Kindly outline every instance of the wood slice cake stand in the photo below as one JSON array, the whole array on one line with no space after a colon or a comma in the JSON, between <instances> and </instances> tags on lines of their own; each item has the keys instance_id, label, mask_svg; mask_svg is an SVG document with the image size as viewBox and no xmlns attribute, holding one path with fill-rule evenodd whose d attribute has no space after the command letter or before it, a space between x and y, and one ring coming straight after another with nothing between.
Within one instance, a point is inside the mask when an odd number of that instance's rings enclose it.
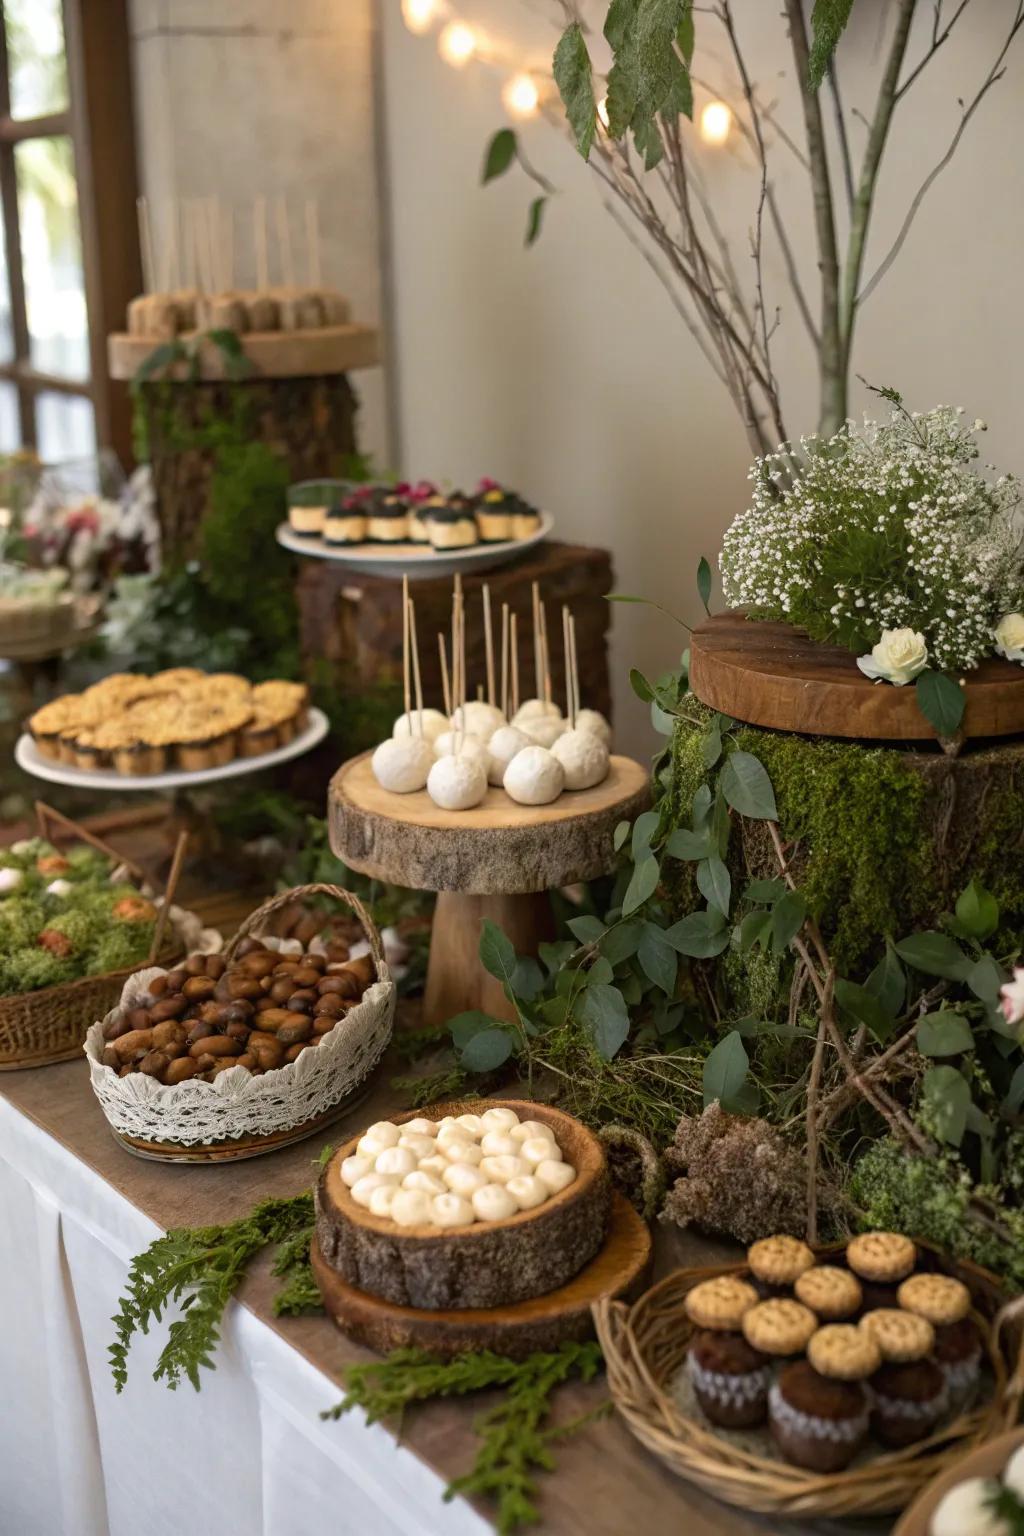
<instances>
[{"instance_id":1,"label":"wood slice cake stand","mask_svg":"<svg viewBox=\"0 0 1024 1536\"><path fill-rule=\"evenodd\" d=\"M851 652L811 640L805 632L785 623L748 620L740 610L713 615L692 632L689 683L696 697L712 708L749 724L803 734L885 741L935 741L939 736L918 707L914 686L897 687L871 681L861 673ZM1024 734L1024 667L993 657L965 675L966 706L960 733L961 738L999 738Z\"/></svg>"},{"instance_id":2,"label":"wood slice cake stand","mask_svg":"<svg viewBox=\"0 0 1024 1536\"><path fill-rule=\"evenodd\" d=\"M396 1124L422 1115L432 1120L507 1105L524 1119L538 1119L551 1127L567 1160L578 1169L575 1182L534 1211L520 1212L507 1220L454 1229L401 1228L360 1208L341 1179L340 1162L355 1151L358 1136L339 1150L325 1169L316 1192L317 1224L310 1257L327 1310L344 1332L379 1352L415 1345L443 1358L470 1350L488 1349L517 1358L592 1333L591 1304L603 1298L631 1294L648 1274L652 1243L646 1226L624 1198L611 1192L602 1145L579 1121L549 1106L511 1100L445 1103L394 1118Z\"/></svg>"},{"instance_id":3,"label":"wood slice cake stand","mask_svg":"<svg viewBox=\"0 0 1024 1536\"><path fill-rule=\"evenodd\" d=\"M633 820L650 800L649 771L631 759L613 755L607 779L590 790L562 794L551 806L518 806L500 789L491 787L480 806L465 812L448 812L436 806L425 791L401 795L382 790L373 775L370 752L344 763L332 780L327 800L332 851L352 869L403 887L438 892L430 952L423 1015L425 1023L442 1023L463 1010L480 1008L499 1018L515 1017L499 983L479 966L478 949L482 920L492 918L520 953L535 953L538 943L552 934L548 890L605 874L614 866L613 831L619 820Z\"/></svg>"}]
</instances>

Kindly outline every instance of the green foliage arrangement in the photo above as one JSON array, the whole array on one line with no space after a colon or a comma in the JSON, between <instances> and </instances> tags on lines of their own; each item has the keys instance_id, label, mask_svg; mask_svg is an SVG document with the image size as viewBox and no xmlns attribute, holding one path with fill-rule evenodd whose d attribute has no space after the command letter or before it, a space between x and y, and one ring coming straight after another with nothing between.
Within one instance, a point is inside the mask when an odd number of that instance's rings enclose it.
<instances>
[{"instance_id":1,"label":"green foliage arrangement","mask_svg":"<svg viewBox=\"0 0 1024 1536\"><path fill-rule=\"evenodd\" d=\"M111 883L114 861L84 844L63 853L42 838L34 838L0 851L0 996L20 994L92 975L101 975L141 963L148 954L154 931L155 911L136 919L117 913L118 903L128 898L137 903L138 889L124 882Z\"/></svg>"}]
</instances>

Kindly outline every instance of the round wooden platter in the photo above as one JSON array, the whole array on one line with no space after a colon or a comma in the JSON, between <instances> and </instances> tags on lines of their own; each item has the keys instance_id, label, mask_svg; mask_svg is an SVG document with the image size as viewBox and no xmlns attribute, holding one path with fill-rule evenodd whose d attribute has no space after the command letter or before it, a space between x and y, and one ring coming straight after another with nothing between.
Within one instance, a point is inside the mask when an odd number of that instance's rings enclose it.
<instances>
[{"instance_id":1,"label":"round wooden platter","mask_svg":"<svg viewBox=\"0 0 1024 1536\"><path fill-rule=\"evenodd\" d=\"M344 1116L368 1097L372 1086L374 1073L370 1078L332 1108L294 1127L266 1135L252 1135L199 1145L184 1145L166 1142L150 1141L125 1135L111 1128L112 1135L125 1150L138 1158L176 1164L212 1164L254 1158L291 1145L315 1134Z\"/></svg>"},{"instance_id":2,"label":"round wooden platter","mask_svg":"<svg viewBox=\"0 0 1024 1536\"><path fill-rule=\"evenodd\" d=\"M612 755L608 777L593 789L564 793L549 806L517 805L501 788L490 788L479 806L464 812L450 812L436 806L426 791L400 795L384 790L375 780L369 752L344 763L331 780L327 805L332 850L352 869L407 888L479 894L517 894L543 891L606 874L614 862L612 835L619 820L634 818L650 801L650 771L630 758Z\"/></svg>"},{"instance_id":3,"label":"round wooden platter","mask_svg":"<svg viewBox=\"0 0 1024 1536\"><path fill-rule=\"evenodd\" d=\"M692 632L689 681L695 696L708 706L745 723L802 734L880 741L935 741L938 735L919 709L914 687L872 682L861 673L851 652L813 641L803 631L785 623L749 620L739 609L713 615ZM1024 734L1024 667L993 657L965 676L966 707L960 734L965 738L996 738Z\"/></svg>"},{"instance_id":4,"label":"round wooden platter","mask_svg":"<svg viewBox=\"0 0 1024 1536\"><path fill-rule=\"evenodd\" d=\"M340 374L377 365L380 361L379 334L373 326L353 323L307 330L240 333L241 349L253 368L251 377L278 378ZM123 333L115 333L108 336L108 366L112 379L133 380L139 369L157 348L166 344L166 339ZM228 377L225 357L220 347L206 341L199 349L199 380L220 381ZM184 380L190 377L190 364L183 361L162 376ZM196 333L187 333L177 339L187 343L194 339Z\"/></svg>"},{"instance_id":5,"label":"round wooden platter","mask_svg":"<svg viewBox=\"0 0 1024 1536\"><path fill-rule=\"evenodd\" d=\"M925 1487L921 1493L903 1514L893 1530L892 1536L929 1536L931 1519L943 1497L955 1486L966 1479L976 1477L998 1477L1012 1453L1024 1443L1024 1427L1000 1435L970 1451Z\"/></svg>"},{"instance_id":6,"label":"round wooden platter","mask_svg":"<svg viewBox=\"0 0 1024 1536\"><path fill-rule=\"evenodd\" d=\"M329 1315L346 1335L382 1355L399 1348L418 1347L443 1360L461 1353L487 1349L514 1359L557 1348L563 1341L588 1339L593 1333L591 1306L602 1299L635 1299L647 1281L653 1244L646 1224L622 1196L613 1191L610 1223L605 1243L595 1258L565 1285L545 1295L507 1307L434 1311L390 1305L349 1285L326 1262L314 1237L311 1254L313 1271Z\"/></svg>"}]
</instances>

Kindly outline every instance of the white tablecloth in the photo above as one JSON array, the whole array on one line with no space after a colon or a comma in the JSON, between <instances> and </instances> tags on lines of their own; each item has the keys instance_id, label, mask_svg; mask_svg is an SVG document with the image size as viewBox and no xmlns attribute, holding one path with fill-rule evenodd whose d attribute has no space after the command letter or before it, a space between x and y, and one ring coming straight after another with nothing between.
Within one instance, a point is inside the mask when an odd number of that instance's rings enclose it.
<instances>
[{"instance_id":1,"label":"white tablecloth","mask_svg":"<svg viewBox=\"0 0 1024 1536\"><path fill-rule=\"evenodd\" d=\"M339 1388L243 1306L229 1304L214 1372L205 1372L199 1396L186 1384L173 1393L151 1379L167 1322L132 1344L127 1388L116 1395L105 1350L113 1337L111 1320L132 1257L160 1233L156 1225L45 1132L0 1097L0 1536L351 1536L484 1536L492 1530L462 1499L443 1504L441 1481L381 1425L369 1426L357 1411L336 1422L320 1422L318 1412L339 1400Z\"/></svg>"}]
</instances>

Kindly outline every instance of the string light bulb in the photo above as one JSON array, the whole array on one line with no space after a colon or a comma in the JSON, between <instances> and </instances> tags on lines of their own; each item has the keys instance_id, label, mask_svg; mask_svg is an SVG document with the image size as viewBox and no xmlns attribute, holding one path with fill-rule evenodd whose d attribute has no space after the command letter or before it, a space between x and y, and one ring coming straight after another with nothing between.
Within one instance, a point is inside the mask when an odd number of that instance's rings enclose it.
<instances>
[{"instance_id":1,"label":"string light bulb","mask_svg":"<svg viewBox=\"0 0 1024 1536\"><path fill-rule=\"evenodd\" d=\"M523 119L533 117L537 112L540 101L540 95L536 82L529 74L521 73L509 79L503 89L502 97L506 110L514 117Z\"/></svg>"},{"instance_id":2,"label":"string light bulb","mask_svg":"<svg viewBox=\"0 0 1024 1536\"><path fill-rule=\"evenodd\" d=\"M406 26L413 34L422 35L429 30L440 14L438 0L401 0L402 15Z\"/></svg>"},{"instance_id":3,"label":"string light bulb","mask_svg":"<svg viewBox=\"0 0 1024 1536\"><path fill-rule=\"evenodd\" d=\"M454 67L460 68L467 64L477 50L477 39L471 28L461 21L452 21L441 32L438 43L440 54L445 61Z\"/></svg>"},{"instance_id":4,"label":"string light bulb","mask_svg":"<svg viewBox=\"0 0 1024 1536\"><path fill-rule=\"evenodd\" d=\"M719 146L723 145L729 137L732 126L732 114L730 109L723 101L711 101L704 106L700 119L700 133L703 140L710 145Z\"/></svg>"}]
</instances>

